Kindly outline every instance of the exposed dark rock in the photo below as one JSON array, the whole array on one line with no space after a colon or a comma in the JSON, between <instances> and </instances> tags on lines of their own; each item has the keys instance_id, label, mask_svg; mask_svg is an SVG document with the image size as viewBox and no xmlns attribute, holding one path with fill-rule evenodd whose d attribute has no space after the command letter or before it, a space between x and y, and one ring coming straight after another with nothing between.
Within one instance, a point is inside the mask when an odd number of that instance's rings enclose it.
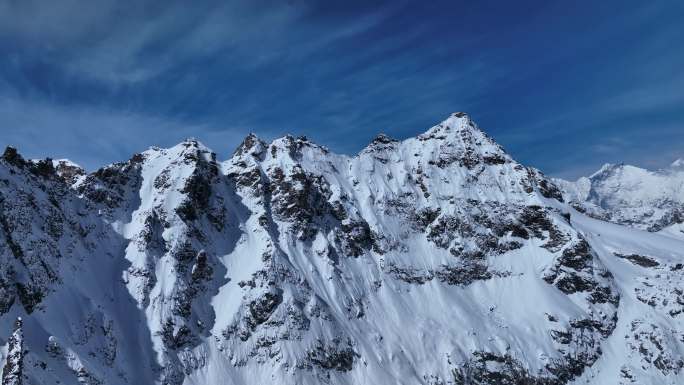
<instances>
[{"instance_id":1,"label":"exposed dark rock","mask_svg":"<svg viewBox=\"0 0 684 385\"><path fill-rule=\"evenodd\" d=\"M435 277L442 282L451 285L468 285L475 281L482 280L487 280L492 278L493 274L486 265L476 262L466 262L461 265L455 266L444 265L439 269L434 272Z\"/></svg>"},{"instance_id":2,"label":"exposed dark rock","mask_svg":"<svg viewBox=\"0 0 684 385\"><path fill-rule=\"evenodd\" d=\"M484 163L488 165L499 165L507 163L508 161L505 157L499 154L493 154L489 155L485 155L483 158Z\"/></svg>"},{"instance_id":3,"label":"exposed dark rock","mask_svg":"<svg viewBox=\"0 0 684 385\"><path fill-rule=\"evenodd\" d=\"M282 302L282 294L277 291L275 292L267 292L258 298L249 303L248 307L249 311L249 317L247 322L252 329L268 320L271 315Z\"/></svg>"},{"instance_id":4,"label":"exposed dark rock","mask_svg":"<svg viewBox=\"0 0 684 385\"><path fill-rule=\"evenodd\" d=\"M247 168L245 163L243 167L239 168L239 172L232 172L228 174L228 177L232 179L237 187L241 189L249 189L253 195L259 197L265 194L265 185L260 169L256 167Z\"/></svg>"},{"instance_id":5,"label":"exposed dark rock","mask_svg":"<svg viewBox=\"0 0 684 385\"><path fill-rule=\"evenodd\" d=\"M549 233L549 242L543 246L552 251L556 251L559 246L561 246L567 242L567 237L555 226L548 213L545 209L539 206L526 206L520 215L520 223L524 225L527 230L531 231L536 238L545 239L544 231Z\"/></svg>"},{"instance_id":6,"label":"exposed dark rock","mask_svg":"<svg viewBox=\"0 0 684 385\"><path fill-rule=\"evenodd\" d=\"M28 314L32 313L36 307L43 299L46 294L45 292L45 288L35 286L30 284L26 285L20 283L16 283L17 291L17 295L22 305Z\"/></svg>"},{"instance_id":7,"label":"exposed dark rock","mask_svg":"<svg viewBox=\"0 0 684 385\"><path fill-rule=\"evenodd\" d=\"M548 198L552 198L557 200L561 202L565 202L563 198L562 193L559 188L552 183L545 179L541 179L539 182L539 187L540 191L544 197Z\"/></svg>"},{"instance_id":8,"label":"exposed dark rock","mask_svg":"<svg viewBox=\"0 0 684 385\"><path fill-rule=\"evenodd\" d=\"M323 177L308 174L299 167L295 167L291 174L286 176L283 170L279 168L275 168L270 175L272 196L271 203L275 214L281 219L291 221L295 229L300 232L300 238L307 238L312 234L309 226L316 217L320 217L332 211L328 200L331 195L328 184Z\"/></svg>"},{"instance_id":9,"label":"exposed dark rock","mask_svg":"<svg viewBox=\"0 0 684 385\"><path fill-rule=\"evenodd\" d=\"M185 221L193 221L198 219L200 214L206 212L209 206L209 201L212 189L210 179L198 168L187 180L181 192L186 194L186 198L176 210L179 216Z\"/></svg>"},{"instance_id":10,"label":"exposed dark rock","mask_svg":"<svg viewBox=\"0 0 684 385\"><path fill-rule=\"evenodd\" d=\"M436 220L438 221L432 223L429 233L427 234L427 238L437 246L444 249L448 248L457 234L469 232L469 226L454 216L443 215Z\"/></svg>"},{"instance_id":11,"label":"exposed dark rock","mask_svg":"<svg viewBox=\"0 0 684 385\"><path fill-rule=\"evenodd\" d=\"M560 202L564 202L562 191L544 175L540 171L533 168L527 168L527 178L524 182L526 192L531 193L536 189L546 198L558 200Z\"/></svg>"},{"instance_id":12,"label":"exposed dark rock","mask_svg":"<svg viewBox=\"0 0 684 385\"><path fill-rule=\"evenodd\" d=\"M97 204L102 204L111 209L117 208L125 203L126 193L131 189L135 189L139 184L141 180L140 173L140 164L130 162L117 163L104 167L86 176L84 182L78 185L77 189L79 193L84 195L87 199Z\"/></svg>"},{"instance_id":13,"label":"exposed dark rock","mask_svg":"<svg viewBox=\"0 0 684 385\"><path fill-rule=\"evenodd\" d=\"M550 334L552 338L559 346L559 351L562 355L563 359L555 359L546 366L548 371L555 376L555 384L565 384L579 377L587 367L592 366L601 355L601 341L611 335L617 323L617 317L615 312L613 317L601 320L587 319L579 319L571 320L568 328L563 330L551 330Z\"/></svg>"},{"instance_id":14,"label":"exposed dark rock","mask_svg":"<svg viewBox=\"0 0 684 385\"><path fill-rule=\"evenodd\" d=\"M357 257L373 247L374 239L368 223L362 220L360 221L349 221L344 221L336 232L336 236L340 246L340 250L347 256Z\"/></svg>"},{"instance_id":15,"label":"exposed dark rock","mask_svg":"<svg viewBox=\"0 0 684 385\"><path fill-rule=\"evenodd\" d=\"M45 178L47 179L52 178L56 176L56 171L50 158L45 159L36 161L32 161L28 163L28 168L31 173L39 177Z\"/></svg>"},{"instance_id":16,"label":"exposed dark rock","mask_svg":"<svg viewBox=\"0 0 684 385\"><path fill-rule=\"evenodd\" d=\"M18 152L16 148L9 146L7 146L1 158L8 163L16 167L23 168L28 163L24 159Z\"/></svg>"},{"instance_id":17,"label":"exposed dark rock","mask_svg":"<svg viewBox=\"0 0 684 385\"><path fill-rule=\"evenodd\" d=\"M452 371L454 383L456 385L558 385L562 383L556 379L548 377L535 376L525 367L523 363L512 356L508 354L502 355L481 351L475 351L472 356L471 359Z\"/></svg>"},{"instance_id":18,"label":"exposed dark rock","mask_svg":"<svg viewBox=\"0 0 684 385\"><path fill-rule=\"evenodd\" d=\"M24 358L26 353L24 349L24 338L21 318L18 318L15 322L14 330L8 341L7 355L2 374L2 385L22 385L24 382L24 376L23 372L24 366Z\"/></svg>"},{"instance_id":19,"label":"exposed dark rock","mask_svg":"<svg viewBox=\"0 0 684 385\"><path fill-rule=\"evenodd\" d=\"M388 144L398 142L397 140L390 137L383 133L379 133L371 142L371 144L375 145L376 144Z\"/></svg>"},{"instance_id":20,"label":"exposed dark rock","mask_svg":"<svg viewBox=\"0 0 684 385\"><path fill-rule=\"evenodd\" d=\"M558 261L563 266L575 270L583 270L591 267L592 257L589 244L585 240L581 240L576 244L563 250L561 257Z\"/></svg>"},{"instance_id":21,"label":"exposed dark rock","mask_svg":"<svg viewBox=\"0 0 684 385\"><path fill-rule=\"evenodd\" d=\"M168 319L163 323L163 327L161 333L162 341L167 348L175 350L192 343L194 338L191 331L187 326L184 325L176 326L172 319Z\"/></svg>"},{"instance_id":22,"label":"exposed dark rock","mask_svg":"<svg viewBox=\"0 0 684 385\"><path fill-rule=\"evenodd\" d=\"M677 375L684 372L684 361L675 342L671 340L670 333L668 333L659 326L639 320L635 320L631 322L630 333L627 337L628 341L627 344L630 349L641 356L643 364L643 370L653 366L664 375L668 375L672 374Z\"/></svg>"},{"instance_id":23,"label":"exposed dark rock","mask_svg":"<svg viewBox=\"0 0 684 385\"><path fill-rule=\"evenodd\" d=\"M387 164L389 161L390 154L395 150L399 142L395 139L391 138L384 134L378 134L364 150L364 152L368 152L373 154L373 158L379 162L385 164Z\"/></svg>"},{"instance_id":24,"label":"exposed dark rock","mask_svg":"<svg viewBox=\"0 0 684 385\"><path fill-rule=\"evenodd\" d=\"M350 341L342 342L338 339L334 339L331 343L326 343L318 339L312 348L307 351L307 358L309 363L314 366L319 368L344 372L352 370L355 359L358 355L353 349Z\"/></svg>"},{"instance_id":25,"label":"exposed dark rock","mask_svg":"<svg viewBox=\"0 0 684 385\"><path fill-rule=\"evenodd\" d=\"M441 212L440 208L425 207L410 213L409 216L410 216L409 220L415 224L418 231L422 232L438 218Z\"/></svg>"},{"instance_id":26,"label":"exposed dark rock","mask_svg":"<svg viewBox=\"0 0 684 385\"><path fill-rule=\"evenodd\" d=\"M684 277L679 270L662 270L658 274L655 279L647 276L637 278L638 285L634 290L637 299L642 302L674 318L684 314Z\"/></svg>"},{"instance_id":27,"label":"exposed dark rock","mask_svg":"<svg viewBox=\"0 0 684 385\"><path fill-rule=\"evenodd\" d=\"M193 282L199 282L203 280L209 280L213 272L212 267L208 264L206 252L202 249L197 255L196 259L191 271L191 277Z\"/></svg>"},{"instance_id":28,"label":"exposed dark rock","mask_svg":"<svg viewBox=\"0 0 684 385\"><path fill-rule=\"evenodd\" d=\"M408 267L399 267L392 263L387 265L386 270L387 274L391 275L395 279L411 284L416 284L421 285L433 279L434 277L433 273L429 271L423 271L410 266Z\"/></svg>"},{"instance_id":29,"label":"exposed dark rock","mask_svg":"<svg viewBox=\"0 0 684 385\"><path fill-rule=\"evenodd\" d=\"M613 253L616 257L627 260L634 264L648 268L661 266L659 265L661 264L652 258L645 256L636 254L632 254L628 255L619 253Z\"/></svg>"},{"instance_id":30,"label":"exposed dark rock","mask_svg":"<svg viewBox=\"0 0 684 385\"><path fill-rule=\"evenodd\" d=\"M233 157L240 156L247 154L250 154L256 158L260 158L263 154L265 152L266 144L262 141L254 134L250 133L243 141L238 147L233 154Z\"/></svg>"}]
</instances>

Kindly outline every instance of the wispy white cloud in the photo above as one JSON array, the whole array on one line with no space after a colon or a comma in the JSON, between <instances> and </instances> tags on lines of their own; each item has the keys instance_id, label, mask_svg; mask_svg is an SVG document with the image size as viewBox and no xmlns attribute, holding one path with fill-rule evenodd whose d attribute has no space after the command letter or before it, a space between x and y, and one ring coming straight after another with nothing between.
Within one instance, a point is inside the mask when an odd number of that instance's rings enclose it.
<instances>
[{"instance_id":1,"label":"wispy white cloud","mask_svg":"<svg viewBox=\"0 0 684 385\"><path fill-rule=\"evenodd\" d=\"M232 57L231 65L248 68L295 56L306 55L339 39L347 38L371 28L391 14L391 7L382 8L359 16L353 19L326 25L324 30L303 20L311 10L312 2L257 1L253 2L231 1L222 2L212 1L190 5L184 1L155 2L147 0L133 3L110 0L44 2L36 0L0 2L0 37L17 42L22 48L50 58L58 63L74 76L84 76L118 85L124 85L148 80L189 60L220 55Z\"/></svg>"},{"instance_id":2,"label":"wispy white cloud","mask_svg":"<svg viewBox=\"0 0 684 385\"><path fill-rule=\"evenodd\" d=\"M171 146L189 137L197 137L220 154L228 154L236 148L247 130L233 127L209 127L200 123L192 123L170 120L164 117L143 115L99 108L93 108L57 106L45 103L25 102L15 99L0 98L0 129L2 144L15 146L27 158L42 158L47 157L60 158L67 157L91 170L110 162L120 161L135 153L154 145L165 147Z\"/></svg>"}]
</instances>

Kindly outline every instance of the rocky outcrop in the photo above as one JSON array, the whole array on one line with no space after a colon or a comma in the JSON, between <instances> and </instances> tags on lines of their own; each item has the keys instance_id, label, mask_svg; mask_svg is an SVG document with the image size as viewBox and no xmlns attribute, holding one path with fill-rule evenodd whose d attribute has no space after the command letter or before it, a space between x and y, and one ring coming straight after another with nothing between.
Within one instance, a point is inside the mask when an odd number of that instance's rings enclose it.
<instances>
[{"instance_id":1,"label":"rocky outcrop","mask_svg":"<svg viewBox=\"0 0 684 385\"><path fill-rule=\"evenodd\" d=\"M14 329L8 341L7 350L7 355L2 373L2 385L20 385L24 384L24 358L26 353L24 350L24 338L22 326L22 319L18 318L15 322Z\"/></svg>"},{"instance_id":2,"label":"rocky outcrop","mask_svg":"<svg viewBox=\"0 0 684 385\"><path fill-rule=\"evenodd\" d=\"M678 376L684 372L684 360L681 356L680 350L684 342L684 334L679 330L669 330L641 319L631 321L629 332L625 337L628 345L633 352L639 356L642 369L654 369L666 375L671 374Z\"/></svg>"},{"instance_id":3,"label":"rocky outcrop","mask_svg":"<svg viewBox=\"0 0 684 385\"><path fill-rule=\"evenodd\" d=\"M553 385L565 383L554 378L535 376L530 370L525 367L524 363L508 354L502 355L480 351L476 351L471 359L460 367L453 370L454 384L461 385L488 385L492 384L499 385Z\"/></svg>"}]
</instances>

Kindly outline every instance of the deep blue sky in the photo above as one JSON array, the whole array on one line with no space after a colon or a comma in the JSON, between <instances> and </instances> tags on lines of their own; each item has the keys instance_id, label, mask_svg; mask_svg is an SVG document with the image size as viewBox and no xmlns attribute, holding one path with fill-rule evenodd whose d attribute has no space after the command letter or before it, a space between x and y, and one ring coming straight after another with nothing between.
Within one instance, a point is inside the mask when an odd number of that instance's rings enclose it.
<instances>
[{"instance_id":1,"label":"deep blue sky","mask_svg":"<svg viewBox=\"0 0 684 385\"><path fill-rule=\"evenodd\" d=\"M186 1L63 1L0 0L0 144L14 144L26 157L67 157L91 169L127 157L152 145L170 146L191 135L200 139L225 159L249 131L269 139L289 133L305 135L337 152L356 153L379 131L401 139L419 134L454 111L464 111L519 160L552 175L572 178L595 171L604 162L624 162L657 169L684 155L684 2L680 1L424 1L416 2L248 1L240 2Z\"/></svg>"}]
</instances>

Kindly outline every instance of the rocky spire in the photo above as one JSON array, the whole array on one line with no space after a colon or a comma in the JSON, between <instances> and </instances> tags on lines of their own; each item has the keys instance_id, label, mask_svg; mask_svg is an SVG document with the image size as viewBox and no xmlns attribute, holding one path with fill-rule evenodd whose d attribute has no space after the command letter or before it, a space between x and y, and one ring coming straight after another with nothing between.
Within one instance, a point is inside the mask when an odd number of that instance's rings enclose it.
<instances>
[{"instance_id":1,"label":"rocky spire","mask_svg":"<svg viewBox=\"0 0 684 385\"><path fill-rule=\"evenodd\" d=\"M8 352L2 375L2 385L19 385L23 384L23 363L24 359L23 338L22 320L19 316L15 322L14 330L8 341Z\"/></svg>"},{"instance_id":2,"label":"rocky spire","mask_svg":"<svg viewBox=\"0 0 684 385\"><path fill-rule=\"evenodd\" d=\"M24 159L18 152L16 148L11 146L7 146L1 158L7 162L17 167L22 167L27 163Z\"/></svg>"},{"instance_id":3,"label":"rocky spire","mask_svg":"<svg viewBox=\"0 0 684 385\"><path fill-rule=\"evenodd\" d=\"M267 144L260 139L256 134L250 133L243 141L234 152L232 156L241 156L246 154L250 154L255 157L260 157L266 149Z\"/></svg>"}]
</instances>

